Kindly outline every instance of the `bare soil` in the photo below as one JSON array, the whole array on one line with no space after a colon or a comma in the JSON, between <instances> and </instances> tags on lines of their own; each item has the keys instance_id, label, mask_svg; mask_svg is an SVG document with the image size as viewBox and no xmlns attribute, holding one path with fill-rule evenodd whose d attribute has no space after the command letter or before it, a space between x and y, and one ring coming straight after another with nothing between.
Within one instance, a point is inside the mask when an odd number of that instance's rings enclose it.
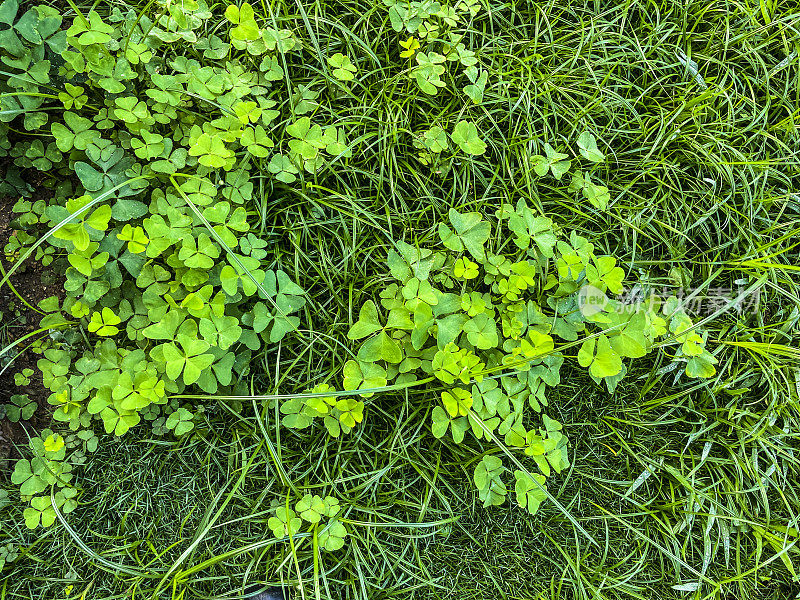
<instances>
[{"instance_id":1,"label":"bare soil","mask_svg":"<svg viewBox=\"0 0 800 600\"><path fill-rule=\"evenodd\" d=\"M25 394L38 405L36 411L30 420L17 423L4 419L0 420L0 469L12 458L18 455L15 446L27 443L28 437L49 424L53 408L46 402L50 392L43 386L41 375L36 365L39 355L25 348L32 338L0 355L0 370L9 365L0 376L0 404L7 404L13 394ZM27 306L18 298L17 293L32 306L37 306L38 302L50 296L62 298L64 293L62 281L52 270L29 257L24 265L16 270L10 280L11 285L5 284L0 289L0 350L38 328L41 315ZM0 264L2 268L1 279L11 266L3 250L10 239L16 232L11 223L15 216L11 209L17 199L13 197L0 198ZM23 386L16 386L13 376L26 368L34 369L30 384Z\"/></svg>"}]
</instances>

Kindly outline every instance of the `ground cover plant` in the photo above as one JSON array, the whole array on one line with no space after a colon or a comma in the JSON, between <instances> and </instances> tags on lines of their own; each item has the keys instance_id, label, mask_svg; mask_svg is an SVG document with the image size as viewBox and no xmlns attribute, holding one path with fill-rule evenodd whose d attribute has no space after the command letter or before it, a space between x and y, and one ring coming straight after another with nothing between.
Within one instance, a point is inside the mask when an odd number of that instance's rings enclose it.
<instances>
[{"instance_id":1,"label":"ground cover plant","mask_svg":"<svg viewBox=\"0 0 800 600\"><path fill-rule=\"evenodd\" d=\"M799 39L797 6L694 3L682 5L454 2L208 3L202 1L41 5L0 3L0 152L12 220L3 226L2 324L0 411L9 434L0 495L0 574L3 598L234 598L277 587L293 597L787 598L799 593L797 567L798 299L797 274ZM22 275L45 271L64 282L44 298ZM37 325L20 329L19 320L35 313Z\"/></svg>"}]
</instances>

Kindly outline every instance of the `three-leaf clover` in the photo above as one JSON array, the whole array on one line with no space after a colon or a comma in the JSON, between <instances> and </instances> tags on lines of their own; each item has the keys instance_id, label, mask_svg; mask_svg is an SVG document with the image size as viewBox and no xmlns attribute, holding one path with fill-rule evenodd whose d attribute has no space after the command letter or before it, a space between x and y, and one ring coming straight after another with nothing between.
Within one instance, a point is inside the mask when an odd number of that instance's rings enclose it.
<instances>
[{"instance_id":1,"label":"three-leaf clover","mask_svg":"<svg viewBox=\"0 0 800 600\"><path fill-rule=\"evenodd\" d=\"M122 322L120 318L111 308L103 307L101 312L96 311L92 313L88 328L90 332L95 333L100 336L113 336L120 332L117 326Z\"/></svg>"},{"instance_id":2,"label":"three-leaf clover","mask_svg":"<svg viewBox=\"0 0 800 600\"><path fill-rule=\"evenodd\" d=\"M88 101L88 97L84 92L84 88L80 86L76 86L67 82L65 85L65 91L59 92L58 97L63 104L66 110L70 110L73 106L79 111Z\"/></svg>"},{"instance_id":3,"label":"three-leaf clover","mask_svg":"<svg viewBox=\"0 0 800 600\"><path fill-rule=\"evenodd\" d=\"M455 230L455 234L445 223L440 223L438 231L441 241L447 248L456 252L462 252L465 248L477 260L483 264L485 257L484 245L489 238L491 231L491 225L482 219L481 214L476 212L460 213L451 207L448 216Z\"/></svg>"},{"instance_id":4,"label":"three-leaf clover","mask_svg":"<svg viewBox=\"0 0 800 600\"><path fill-rule=\"evenodd\" d=\"M13 543L9 543L4 545L0 546L0 572L4 567L6 565L15 562L20 554ZM0 508L4 508L5 504L4 500L8 499L6 490L0 490Z\"/></svg>"},{"instance_id":5,"label":"three-leaf clover","mask_svg":"<svg viewBox=\"0 0 800 600\"><path fill-rule=\"evenodd\" d=\"M209 236L205 233L201 233L196 240L193 236L186 237L183 241L178 257L187 267L199 269L209 269L213 267L220 254L220 250L218 246L212 242Z\"/></svg>"},{"instance_id":6,"label":"three-leaf clover","mask_svg":"<svg viewBox=\"0 0 800 600\"><path fill-rule=\"evenodd\" d=\"M181 436L193 430L194 426L193 420L194 416L192 412L183 407L180 407L170 414L166 421L165 425L168 429L173 430L176 436Z\"/></svg>"},{"instance_id":7,"label":"three-leaf clover","mask_svg":"<svg viewBox=\"0 0 800 600\"><path fill-rule=\"evenodd\" d=\"M9 421L14 422L29 420L37 410L37 403L29 397L28 394L13 394L10 398L10 403L0 406L5 412L5 416Z\"/></svg>"},{"instance_id":8,"label":"three-leaf clover","mask_svg":"<svg viewBox=\"0 0 800 600\"><path fill-rule=\"evenodd\" d=\"M33 374L34 376L34 370L29 368L25 368L20 372L14 374L14 381L15 385L20 386L24 386L30 384L30 379Z\"/></svg>"},{"instance_id":9,"label":"three-leaf clover","mask_svg":"<svg viewBox=\"0 0 800 600\"><path fill-rule=\"evenodd\" d=\"M544 148L546 156L536 155L532 157L533 168L537 175L544 176L550 171L557 180L560 180L563 175L568 172L571 162L566 154L556 152L549 143L545 143Z\"/></svg>"},{"instance_id":10,"label":"three-leaf clover","mask_svg":"<svg viewBox=\"0 0 800 600\"><path fill-rule=\"evenodd\" d=\"M451 417L441 406L435 406L432 412L432 424L431 428L433 435L437 438L443 437L450 426L451 430L451 434L454 442L460 444L463 440L466 432L470 427L468 417Z\"/></svg>"},{"instance_id":11,"label":"three-leaf clover","mask_svg":"<svg viewBox=\"0 0 800 600\"><path fill-rule=\"evenodd\" d=\"M186 386L196 382L202 371L210 366L214 361L214 356L205 352L210 348L210 344L203 340L191 338L183 334L179 334L175 337L178 343L169 342L163 345L163 355L166 362L165 367L167 376L173 380L183 373L183 380Z\"/></svg>"},{"instance_id":12,"label":"three-leaf clover","mask_svg":"<svg viewBox=\"0 0 800 600\"><path fill-rule=\"evenodd\" d=\"M597 378L612 377L618 374L622 368L622 361L620 355L613 349L609 340L605 335L601 334L598 338L591 338L584 341L578 353L578 358L579 364L583 367L589 367L590 374Z\"/></svg>"},{"instance_id":13,"label":"three-leaf clover","mask_svg":"<svg viewBox=\"0 0 800 600\"><path fill-rule=\"evenodd\" d=\"M327 59L328 64L333 68L333 75L338 79L342 81L349 81L353 79L358 68L353 64L348 56L341 53L337 53Z\"/></svg>"},{"instance_id":14,"label":"three-leaf clover","mask_svg":"<svg viewBox=\"0 0 800 600\"><path fill-rule=\"evenodd\" d=\"M541 502L547 498L547 494L542 488L545 484L545 477L539 474L532 474L536 481L534 482L529 475L517 469L514 473L516 479L515 490L517 503L524 509L527 509L531 514L535 514ZM536 486L536 482L540 484Z\"/></svg>"},{"instance_id":15,"label":"three-leaf clover","mask_svg":"<svg viewBox=\"0 0 800 600\"><path fill-rule=\"evenodd\" d=\"M377 308L373 300L368 300L360 309L358 321L350 329L347 335L350 340L360 339L378 333L363 344L359 350L358 356L359 360L369 363L373 363L379 360L384 360L390 363L400 363L403 358L403 353L397 342L388 335L380 321Z\"/></svg>"},{"instance_id":16,"label":"three-leaf clover","mask_svg":"<svg viewBox=\"0 0 800 600\"><path fill-rule=\"evenodd\" d=\"M256 102L250 101L239 101L233 108L235 114L238 118L241 125L246 125L250 123L256 123L261 117L262 113L262 109Z\"/></svg>"},{"instance_id":17,"label":"three-leaf clover","mask_svg":"<svg viewBox=\"0 0 800 600\"><path fill-rule=\"evenodd\" d=\"M268 165L268 169L270 173L274 174L276 179L285 183L290 184L297 180L298 169L294 166L289 158L281 154L274 154Z\"/></svg>"},{"instance_id":18,"label":"three-leaf clover","mask_svg":"<svg viewBox=\"0 0 800 600\"><path fill-rule=\"evenodd\" d=\"M322 140L323 135L321 127L317 124L312 125L309 117L302 117L285 128L285 132L296 139L289 140L289 146L292 152L300 156L306 160L312 160L317 156L319 149L325 147L326 142Z\"/></svg>"},{"instance_id":19,"label":"three-leaf clover","mask_svg":"<svg viewBox=\"0 0 800 600\"><path fill-rule=\"evenodd\" d=\"M501 459L495 456L486 455L477 466L474 472L474 482L478 490L479 497L483 502L485 507L503 504L507 493L507 489L501 478L502 474L506 470L502 463Z\"/></svg>"}]
</instances>

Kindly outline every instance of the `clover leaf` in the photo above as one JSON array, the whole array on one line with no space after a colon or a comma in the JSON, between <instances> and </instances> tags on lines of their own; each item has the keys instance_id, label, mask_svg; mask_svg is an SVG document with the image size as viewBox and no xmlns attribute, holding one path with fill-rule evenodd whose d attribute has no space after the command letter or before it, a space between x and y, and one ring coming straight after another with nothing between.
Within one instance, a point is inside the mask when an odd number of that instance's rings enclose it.
<instances>
[{"instance_id":1,"label":"clover leaf","mask_svg":"<svg viewBox=\"0 0 800 600\"><path fill-rule=\"evenodd\" d=\"M445 87L445 82L441 80L441 76L445 71L445 67L440 64L445 61L445 57L433 52L429 54L419 52L416 56L417 65L412 72L412 77L423 92L430 95L436 95L439 88Z\"/></svg>"},{"instance_id":2,"label":"clover leaf","mask_svg":"<svg viewBox=\"0 0 800 600\"><path fill-rule=\"evenodd\" d=\"M416 52L420 47L420 42L413 36L404 41L400 39L399 44L404 50L400 52L400 58L412 58Z\"/></svg>"},{"instance_id":3,"label":"clover leaf","mask_svg":"<svg viewBox=\"0 0 800 600\"><path fill-rule=\"evenodd\" d=\"M451 390L441 392L442 403L450 416L454 418L460 416L467 416L472 405L473 399L471 393L464 389L460 388L454 388Z\"/></svg>"},{"instance_id":4,"label":"clover leaf","mask_svg":"<svg viewBox=\"0 0 800 600\"><path fill-rule=\"evenodd\" d=\"M546 175L549 170L553 175L558 181L568 171L572 162L568 159L568 155L554 151L551 145L545 142L544 147L546 156L536 155L532 157L533 168L537 175L542 176Z\"/></svg>"},{"instance_id":5,"label":"clover leaf","mask_svg":"<svg viewBox=\"0 0 800 600\"><path fill-rule=\"evenodd\" d=\"M305 494L301 500L296 503L295 510L303 519L313 524L319 523L326 511L326 504L319 495Z\"/></svg>"},{"instance_id":6,"label":"clover leaf","mask_svg":"<svg viewBox=\"0 0 800 600\"><path fill-rule=\"evenodd\" d=\"M239 7L232 4L227 7L224 14L227 20L236 25L230 30L229 34L235 46L239 49L243 49L244 46L237 46L237 43L256 40L260 35L260 31L254 17L255 15L253 7L249 3L245 2Z\"/></svg>"},{"instance_id":7,"label":"clover leaf","mask_svg":"<svg viewBox=\"0 0 800 600\"><path fill-rule=\"evenodd\" d=\"M359 350L358 355L358 360L368 363L373 363L379 360L383 360L389 363L400 363L403 359L403 353L398 343L389 336L386 331L381 330L378 334L364 342Z\"/></svg>"},{"instance_id":8,"label":"clover leaf","mask_svg":"<svg viewBox=\"0 0 800 600\"><path fill-rule=\"evenodd\" d=\"M193 417L194 417L193 413L184 407L180 407L169 415L165 423L165 425L168 429L173 431L176 436L182 436L194 429Z\"/></svg>"},{"instance_id":9,"label":"clover leaf","mask_svg":"<svg viewBox=\"0 0 800 600\"><path fill-rule=\"evenodd\" d=\"M623 328L617 330L613 336L609 338L613 350L621 357L638 358L643 356L649 351L651 344L645 333L647 325L645 311L638 311L630 315Z\"/></svg>"},{"instance_id":10,"label":"clover leaf","mask_svg":"<svg viewBox=\"0 0 800 600\"><path fill-rule=\"evenodd\" d=\"M536 481L535 483L528 474L520 470L515 470L514 474L516 479L515 490L517 503L524 509L527 509L530 514L535 514L542 501L547 498L547 494L536 482L538 482L543 488L546 482L545 477L539 474L532 474Z\"/></svg>"},{"instance_id":11,"label":"clover leaf","mask_svg":"<svg viewBox=\"0 0 800 600\"><path fill-rule=\"evenodd\" d=\"M0 572L6 564L10 564L16 561L19 556L19 552L13 543L7 543L7 544L0 546ZM4 508L6 506L8 493L4 489L0 493L0 508Z\"/></svg>"},{"instance_id":12,"label":"clover leaf","mask_svg":"<svg viewBox=\"0 0 800 600\"><path fill-rule=\"evenodd\" d=\"M275 145L266 133L264 129L260 124L253 128L246 128L241 138L241 144L246 147L249 153L259 158L265 158L269 153L269 149Z\"/></svg>"},{"instance_id":13,"label":"clover leaf","mask_svg":"<svg viewBox=\"0 0 800 600\"><path fill-rule=\"evenodd\" d=\"M268 526L272 531L275 537L279 539L294 536L302 528L302 519L297 516L295 512L291 509L281 506L276 509L276 514L268 520Z\"/></svg>"},{"instance_id":14,"label":"clover leaf","mask_svg":"<svg viewBox=\"0 0 800 600\"><path fill-rule=\"evenodd\" d=\"M596 184L590 181L587 175L584 180L583 194L592 206L601 210L606 210L611 200L609 189L605 186Z\"/></svg>"},{"instance_id":15,"label":"clover leaf","mask_svg":"<svg viewBox=\"0 0 800 600\"><path fill-rule=\"evenodd\" d=\"M366 337L378 332L379 333L363 343L358 353L359 360L368 363L373 363L379 360L384 360L390 363L400 363L404 357L399 344L387 334L380 322L376 305L370 300L365 303L360 310L359 319L350 329L347 334L349 339L358 339Z\"/></svg>"},{"instance_id":16,"label":"clover leaf","mask_svg":"<svg viewBox=\"0 0 800 600\"><path fill-rule=\"evenodd\" d=\"M593 338L585 340L578 353L578 358L579 364L583 367L589 367L590 373L596 378L612 377L618 374L622 368L622 362L619 354L613 349L609 340L605 335L601 334L598 338Z\"/></svg>"},{"instance_id":17,"label":"clover leaf","mask_svg":"<svg viewBox=\"0 0 800 600\"><path fill-rule=\"evenodd\" d=\"M485 259L484 243L489 239L491 231L491 224L482 220L480 213L461 213L451 208L448 214L451 223L455 230L455 234L445 223L440 223L438 231L441 240L445 247L456 252L461 252L466 248L475 259L482 263Z\"/></svg>"},{"instance_id":18,"label":"clover leaf","mask_svg":"<svg viewBox=\"0 0 800 600\"><path fill-rule=\"evenodd\" d=\"M43 443L44 449L48 452L57 452L64 447L64 439L61 435L57 434L49 434L45 439Z\"/></svg>"},{"instance_id":19,"label":"clover leaf","mask_svg":"<svg viewBox=\"0 0 800 600\"><path fill-rule=\"evenodd\" d=\"M140 133L142 139L134 138L131 139L131 145L137 157L141 159L148 160L161 156L164 152L165 148L164 137L159 134L150 132L146 130L141 130Z\"/></svg>"},{"instance_id":20,"label":"clover leaf","mask_svg":"<svg viewBox=\"0 0 800 600\"><path fill-rule=\"evenodd\" d=\"M63 115L64 123L56 122L51 125L51 131L55 139L56 145L61 152L69 152L73 147L79 150L85 150L92 143L100 138L100 133L92 128L92 121L84 118L68 110Z\"/></svg>"},{"instance_id":21,"label":"clover leaf","mask_svg":"<svg viewBox=\"0 0 800 600\"><path fill-rule=\"evenodd\" d=\"M421 140L422 146L434 153L440 153L445 150L447 150L449 146L446 132L440 126L434 126L422 133Z\"/></svg>"},{"instance_id":22,"label":"clover leaf","mask_svg":"<svg viewBox=\"0 0 800 600\"><path fill-rule=\"evenodd\" d=\"M115 103L116 107L113 111L114 116L129 125L134 125L149 118L150 116L146 103L133 96L120 97L115 99Z\"/></svg>"},{"instance_id":23,"label":"clover leaf","mask_svg":"<svg viewBox=\"0 0 800 600\"><path fill-rule=\"evenodd\" d=\"M557 240L551 218L535 215L525 202L524 199L520 199L514 209L509 205L504 205L496 212L499 219L507 218L509 229L514 233L515 237L514 241L520 249L527 250L533 241L543 257L553 258L553 250Z\"/></svg>"},{"instance_id":24,"label":"clover leaf","mask_svg":"<svg viewBox=\"0 0 800 600\"><path fill-rule=\"evenodd\" d=\"M28 496L34 495L43 491L50 485L50 481L46 473L46 467L42 459L36 459L32 462L25 459L21 459L16 462L14 471L11 476L11 482L20 486L20 494Z\"/></svg>"},{"instance_id":25,"label":"clover leaf","mask_svg":"<svg viewBox=\"0 0 800 600\"><path fill-rule=\"evenodd\" d=\"M275 175L276 179L285 183L290 184L297 180L298 169L292 164L289 158L281 154L274 154L268 165L268 170Z\"/></svg>"},{"instance_id":26,"label":"clover leaf","mask_svg":"<svg viewBox=\"0 0 800 600\"><path fill-rule=\"evenodd\" d=\"M176 338L178 344L171 342L162 345L166 373L169 378L176 379L183 373L183 382L187 385L194 383L199 377L202 371L210 366L214 360L214 355L206 353L210 346L206 341L191 338L179 333Z\"/></svg>"},{"instance_id":27,"label":"clover leaf","mask_svg":"<svg viewBox=\"0 0 800 600\"><path fill-rule=\"evenodd\" d=\"M605 155L598 149L595 137L590 132L585 131L577 138L577 144L581 155L592 162L598 163L605 160Z\"/></svg>"},{"instance_id":28,"label":"clover leaf","mask_svg":"<svg viewBox=\"0 0 800 600\"><path fill-rule=\"evenodd\" d=\"M56 521L56 515L49 496L39 496L31 499L31 506L27 508L23 511L23 517L25 524L28 529L36 529L40 523L44 527L50 527Z\"/></svg>"},{"instance_id":29,"label":"clover leaf","mask_svg":"<svg viewBox=\"0 0 800 600\"><path fill-rule=\"evenodd\" d=\"M326 528L321 531L318 536L318 542L321 548L330 552L341 549L344 545L347 531L343 523L338 520L332 520Z\"/></svg>"},{"instance_id":30,"label":"clover leaf","mask_svg":"<svg viewBox=\"0 0 800 600\"><path fill-rule=\"evenodd\" d=\"M499 336L494 321L487 313L482 312L466 322L463 327L463 331L467 336L468 341L478 349L485 350L496 347L499 342Z\"/></svg>"},{"instance_id":31,"label":"clover leaf","mask_svg":"<svg viewBox=\"0 0 800 600\"><path fill-rule=\"evenodd\" d=\"M261 117L262 111L261 107L256 102L250 101L239 101L233 108L235 114L238 118L241 125L247 125L250 123L257 123Z\"/></svg>"},{"instance_id":32,"label":"clover leaf","mask_svg":"<svg viewBox=\"0 0 800 600\"><path fill-rule=\"evenodd\" d=\"M487 455L480 461L475 469L473 479L478 491L479 497L483 502L484 507L503 504L507 493L507 489L501 478L506 469L499 458L491 455Z\"/></svg>"},{"instance_id":33,"label":"clover leaf","mask_svg":"<svg viewBox=\"0 0 800 600\"><path fill-rule=\"evenodd\" d=\"M352 151L346 140L344 129L331 126L325 129L323 132L322 140L325 144L325 151L331 155L338 156L345 158L352 156Z\"/></svg>"},{"instance_id":34,"label":"clover leaf","mask_svg":"<svg viewBox=\"0 0 800 600\"><path fill-rule=\"evenodd\" d=\"M317 155L319 150L326 145L322 138L322 130L320 126L316 124L312 125L309 117L302 117L295 122L287 126L285 132L296 139L289 140L289 146L292 152L300 156L306 160L313 160Z\"/></svg>"},{"instance_id":35,"label":"clover leaf","mask_svg":"<svg viewBox=\"0 0 800 600\"><path fill-rule=\"evenodd\" d=\"M716 372L714 365L718 363L717 359L707 351L704 350L700 355L689 358L686 365L685 372L688 377L697 378L708 378L713 377Z\"/></svg>"},{"instance_id":36,"label":"clover leaf","mask_svg":"<svg viewBox=\"0 0 800 600\"><path fill-rule=\"evenodd\" d=\"M101 312L96 311L92 313L88 328L90 332L95 333L100 336L112 336L119 333L119 328L115 326L121 323L120 317L115 314L113 310L107 307L103 307Z\"/></svg>"},{"instance_id":37,"label":"clover leaf","mask_svg":"<svg viewBox=\"0 0 800 600\"><path fill-rule=\"evenodd\" d=\"M129 224L125 224L120 233L116 234L118 239L128 242L128 251L134 254L136 254L144 252L150 240L145 233L142 227L137 226L133 227Z\"/></svg>"},{"instance_id":38,"label":"clover leaf","mask_svg":"<svg viewBox=\"0 0 800 600\"><path fill-rule=\"evenodd\" d=\"M13 394L10 398L10 403L0 406L5 412L5 417L12 422L17 422L29 420L36 411L37 405L35 401L31 399L27 394Z\"/></svg>"},{"instance_id":39,"label":"clover leaf","mask_svg":"<svg viewBox=\"0 0 800 600\"><path fill-rule=\"evenodd\" d=\"M385 386L387 382L386 375L386 370L379 365L372 363L360 361L350 360L345 364L343 372L344 378L343 386L346 391L361 389L366 389L377 388ZM366 397L372 396L374 393L361 394Z\"/></svg>"},{"instance_id":40,"label":"clover leaf","mask_svg":"<svg viewBox=\"0 0 800 600\"><path fill-rule=\"evenodd\" d=\"M480 138L477 127L473 122L462 120L457 123L451 134L451 140L465 152L472 155L482 155L485 151L487 146L485 142Z\"/></svg>"},{"instance_id":41,"label":"clover leaf","mask_svg":"<svg viewBox=\"0 0 800 600\"><path fill-rule=\"evenodd\" d=\"M78 45L85 46L89 46L95 44L105 44L111 40L111 36L114 32L114 28L104 22L99 14L92 9L88 14L88 20L81 16L75 18L72 25L66 32L67 36L74 38L73 42Z\"/></svg>"},{"instance_id":42,"label":"clover leaf","mask_svg":"<svg viewBox=\"0 0 800 600\"><path fill-rule=\"evenodd\" d=\"M59 92L58 97L66 110L70 110L73 106L79 111L88 101L88 97L84 92L84 88L81 86L75 86L68 82L65 85L65 91Z\"/></svg>"},{"instance_id":43,"label":"clover leaf","mask_svg":"<svg viewBox=\"0 0 800 600\"><path fill-rule=\"evenodd\" d=\"M220 250L218 246L212 242L209 236L205 233L201 233L196 240L193 236L186 237L183 241L178 257L187 267L199 269L210 269L215 265L214 261L220 256Z\"/></svg>"},{"instance_id":44,"label":"clover leaf","mask_svg":"<svg viewBox=\"0 0 800 600\"><path fill-rule=\"evenodd\" d=\"M380 322L377 307L372 300L368 300L360 309L358 321L351 327L346 336L352 340L364 338L382 329L384 327Z\"/></svg>"},{"instance_id":45,"label":"clover leaf","mask_svg":"<svg viewBox=\"0 0 800 600\"><path fill-rule=\"evenodd\" d=\"M459 444L463 441L465 433L470 428L469 421L466 417L462 417L452 418L441 406L435 406L432 412L432 424L431 428L433 435L437 438L443 437L450 426L452 437L455 443Z\"/></svg>"},{"instance_id":46,"label":"clover leaf","mask_svg":"<svg viewBox=\"0 0 800 600\"><path fill-rule=\"evenodd\" d=\"M463 92L476 104L480 104L483 100L485 87L488 80L488 71L482 70L477 78L472 83L465 86Z\"/></svg>"},{"instance_id":47,"label":"clover leaf","mask_svg":"<svg viewBox=\"0 0 800 600\"><path fill-rule=\"evenodd\" d=\"M334 69L333 72L334 77L342 81L349 81L353 79L357 71L357 67L353 64L348 56L341 53L336 53L327 59L328 64Z\"/></svg>"},{"instance_id":48,"label":"clover leaf","mask_svg":"<svg viewBox=\"0 0 800 600\"><path fill-rule=\"evenodd\" d=\"M476 278L479 273L478 268L478 264L472 262L466 257L461 257L454 262L453 273L454 277L468 280Z\"/></svg>"},{"instance_id":49,"label":"clover leaf","mask_svg":"<svg viewBox=\"0 0 800 600\"><path fill-rule=\"evenodd\" d=\"M225 146L224 140L217 134L201 133L189 150L189 155L198 157L198 162L204 166L217 169L228 165L229 160L233 158L233 152Z\"/></svg>"},{"instance_id":50,"label":"clover leaf","mask_svg":"<svg viewBox=\"0 0 800 600\"><path fill-rule=\"evenodd\" d=\"M592 257L593 264L586 264L586 276L590 284L604 292L607 289L615 294L621 294L624 288L622 284L624 277L624 272L622 268L616 266L616 259L610 256Z\"/></svg>"}]
</instances>

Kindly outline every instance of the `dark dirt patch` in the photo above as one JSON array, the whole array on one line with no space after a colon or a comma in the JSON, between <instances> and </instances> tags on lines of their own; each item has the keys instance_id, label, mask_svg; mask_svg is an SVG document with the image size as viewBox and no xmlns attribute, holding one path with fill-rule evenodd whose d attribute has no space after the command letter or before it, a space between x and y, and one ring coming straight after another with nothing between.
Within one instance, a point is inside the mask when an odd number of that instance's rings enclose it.
<instances>
[{"instance_id":1,"label":"dark dirt patch","mask_svg":"<svg viewBox=\"0 0 800 600\"><path fill-rule=\"evenodd\" d=\"M52 408L47 402L49 391L44 386L36 365L39 355L27 349L17 355L34 338L30 338L20 346L12 348L4 355L0 355L0 370L13 360L0 377L0 404L7 404L13 394L25 394L38 405L36 411L30 421L15 423L5 419L0 420L0 470L9 458L16 455L15 444L27 444L28 436L44 428L49 424ZM20 300L17 294L34 307L42 300L51 296L63 297L62 280L48 267L43 266L29 257L24 265L18 269L10 279L11 286L4 284L0 290L0 350L38 328L41 315ZM17 199L3 196L0 200L0 263L3 271L0 280L12 265L6 259L3 249L16 231L11 225L14 215L11 209ZM29 385L17 386L14 380L14 374L21 372L25 368L34 369Z\"/></svg>"}]
</instances>

